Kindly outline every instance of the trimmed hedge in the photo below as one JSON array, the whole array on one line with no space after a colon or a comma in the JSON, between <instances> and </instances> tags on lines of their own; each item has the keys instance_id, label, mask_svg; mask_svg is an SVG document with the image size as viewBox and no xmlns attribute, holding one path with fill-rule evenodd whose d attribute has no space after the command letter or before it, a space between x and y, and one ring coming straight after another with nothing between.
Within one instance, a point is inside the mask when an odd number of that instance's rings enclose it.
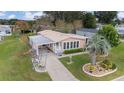
<instances>
[{"instance_id":1,"label":"trimmed hedge","mask_svg":"<svg viewBox=\"0 0 124 93\"><path fill-rule=\"evenodd\" d=\"M82 48L77 48L79 49L74 49L66 50L65 49L64 54L68 54L80 52L83 52L85 50Z\"/></svg>"}]
</instances>

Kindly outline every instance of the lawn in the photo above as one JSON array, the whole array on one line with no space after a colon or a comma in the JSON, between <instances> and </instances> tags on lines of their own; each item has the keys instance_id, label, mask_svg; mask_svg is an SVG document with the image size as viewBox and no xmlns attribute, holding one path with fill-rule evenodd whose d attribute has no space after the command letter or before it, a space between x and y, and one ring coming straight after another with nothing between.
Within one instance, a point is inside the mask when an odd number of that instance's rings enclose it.
<instances>
[{"instance_id":1,"label":"lawn","mask_svg":"<svg viewBox=\"0 0 124 93\"><path fill-rule=\"evenodd\" d=\"M23 53L28 51L29 49L28 45L24 42L18 37L12 36L6 38L5 39L0 45L0 80L14 80L12 81L18 80L16 81L21 80L30 80L28 81L33 80L42 80L46 81L47 80L51 80L51 79L47 72L43 73L38 73L33 70L32 67L31 59L29 54L24 55Z\"/></svg>"},{"instance_id":2,"label":"lawn","mask_svg":"<svg viewBox=\"0 0 124 93\"><path fill-rule=\"evenodd\" d=\"M98 78L86 75L82 70L82 66L86 63L90 62L90 59L88 54L79 55L75 56L72 57L72 59L74 63L70 64L68 64L66 63L70 60L69 59L68 57L62 58L60 58L60 60L67 68L77 79L87 81L102 81L111 80L120 76L124 75L124 44L121 44L117 47L112 48L111 53L110 51L109 59L113 61L112 62L116 64L118 69L115 73L102 77Z\"/></svg>"}]
</instances>

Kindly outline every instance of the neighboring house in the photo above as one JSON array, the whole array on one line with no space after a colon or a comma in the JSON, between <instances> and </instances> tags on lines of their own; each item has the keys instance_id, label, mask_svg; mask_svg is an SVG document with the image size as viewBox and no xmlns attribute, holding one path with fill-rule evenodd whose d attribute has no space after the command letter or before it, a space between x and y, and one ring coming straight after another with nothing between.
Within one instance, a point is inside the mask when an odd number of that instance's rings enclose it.
<instances>
[{"instance_id":1,"label":"neighboring house","mask_svg":"<svg viewBox=\"0 0 124 93\"><path fill-rule=\"evenodd\" d=\"M116 28L120 36L124 37L124 24L120 24L122 25L118 25L114 28Z\"/></svg>"},{"instance_id":2,"label":"neighboring house","mask_svg":"<svg viewBox=\"0 0 124 93\"><path fill-rule=\"evenodd\" d=\"M38 56L39 54L38 48L40 48L40 46L45 46L54 52L55 54L60 55L65 51L63 50L67 50L79 48L85 48L85 44L86 40L87 37L82 36L74 34L67 34L63 33L50 30L46 30L38 32L38 35L34 36L29 36L29 42L33 49L34 48L36 51Z\"/></svg>"},{"instance_id":3,"label":"neighboring house","mask_svg":"<svg viewBox=\"0 0 124 93\"><path fill-rule=\"evenodd\" d=\"M81 35L87 37L86 41L86 45L88 45L89 39L98 32L98 29L94 29L84 28L83 29L77 30L76 33L77 35Z\"/></svg>"},{"instance_id":4,"label":"neighboring house","mask_svg":"<svg viewBox=\"0 0 124 93\"><path fill-rule=\"evenodd\" d=\"M2 41L5 35L6 36L10 36L12 34L11 27L12 26L6 25L0 25L0 41Z\"/></svg>"},{"instance_id":5,"label":"neighboring house","mask_svg":"<svg viewBox=\"0 0 124 93\"><path fill-rule=\"evenodd\" d=\"M0 25L0 34L4 36L10 36L12 34L11 27L10 25Z\"/></svg>"},{"instance_id":6,"label":"neighboring house","mask_svg":"<svg viewBox=\"0 0 124 93\"><path fill-rule=\"evenodd\" d=\"M84 29L77 30L76 33L78 35L86 36L86 37L90 38L96 33L97 33L98 30L96 29L82 28Z\"/></svg>"}]
</instances>

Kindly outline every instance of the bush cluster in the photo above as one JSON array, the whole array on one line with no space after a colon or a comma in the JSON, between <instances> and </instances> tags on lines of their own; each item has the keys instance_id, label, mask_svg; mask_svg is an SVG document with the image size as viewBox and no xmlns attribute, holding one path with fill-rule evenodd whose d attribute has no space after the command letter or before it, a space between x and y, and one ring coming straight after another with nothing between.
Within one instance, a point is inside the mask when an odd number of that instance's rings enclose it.
<instances>
[{"instance_id":1,"label":"bush cluster","mask_svg":"<svg viewBox=\"0 0 124 93\"><path fill-rule=\"evenodd\" d=\"M102 65L100 66L106 69L106 70L111 69L115 69L116 67L116 65L112 63L112 62L108 60L104 60L100 65Z\"/></svg>"},{"instance_id":2,"label":"bush cluster","mask_svg":"<svg viewBox=\"0 0 124 93\"><path fill-rule=\"evenodd\" d=\"M89 71L93 71L96 70L96 67L92 65L89 65L88 67Z\"/></svg>"}]
</instances>

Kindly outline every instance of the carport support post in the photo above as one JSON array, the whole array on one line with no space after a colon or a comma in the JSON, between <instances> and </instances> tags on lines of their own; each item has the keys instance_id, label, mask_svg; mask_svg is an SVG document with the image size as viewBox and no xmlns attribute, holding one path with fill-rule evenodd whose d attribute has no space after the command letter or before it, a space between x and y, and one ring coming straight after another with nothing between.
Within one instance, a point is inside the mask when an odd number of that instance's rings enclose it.
<instances>
[{"instance_id":1,"label":"carport support post","mask_svg":"<svg viewBox=\"0 0 124 93\"><path fill-rule=\"evenodd\" d=\"M37 45L36 52L37 56L39 56L39 50Z\"/></svg>"}]
</instances>

